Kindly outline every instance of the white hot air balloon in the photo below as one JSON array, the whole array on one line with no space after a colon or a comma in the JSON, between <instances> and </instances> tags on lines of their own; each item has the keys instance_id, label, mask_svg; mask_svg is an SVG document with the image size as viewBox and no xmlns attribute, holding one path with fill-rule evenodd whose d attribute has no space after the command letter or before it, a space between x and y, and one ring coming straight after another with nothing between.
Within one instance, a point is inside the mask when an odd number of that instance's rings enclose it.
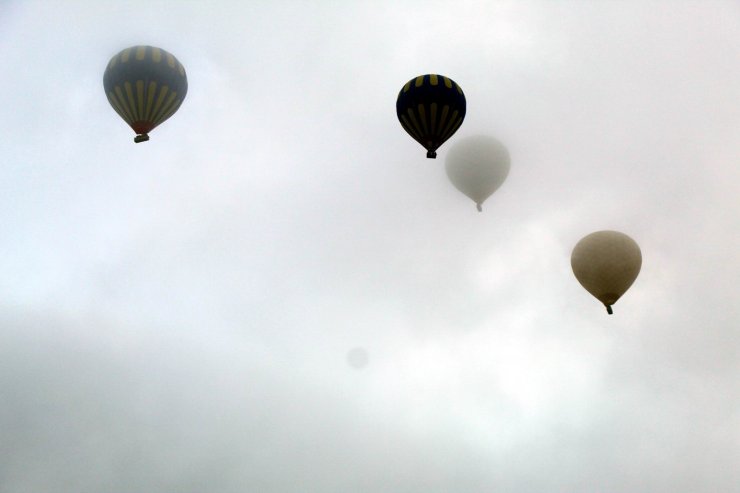
<instances>
[{"instance_id":1,"label":"white hot air balloon","mask_svg":"<svg viewBox=\"0 0 740 493\"><path fill-rule=\"evenodd\" d=\"M446 157L445 167L449 179L456 188L475 202L478 210L482 211L482 203L500 187L508 175L510 168L510 157L508 151L497 139L487 136L474 136L461 139L451 147Z\"/></svg>"},{"instance_id":2,"label":"white hot air balloon","mask_svg":"<svg viewBox=\"0 0 740 493\"><path fill-rule=\"evenodd\" d=\"M585 289L605 305L609 314L613 314L611 306L623 295L636 279L641 269L642 259L640 248L634 240L625 234L614 231L599 231L590 234L580 240L573 249L571 257L571 265L576 278Z\"/></svg>"}]
</instances>

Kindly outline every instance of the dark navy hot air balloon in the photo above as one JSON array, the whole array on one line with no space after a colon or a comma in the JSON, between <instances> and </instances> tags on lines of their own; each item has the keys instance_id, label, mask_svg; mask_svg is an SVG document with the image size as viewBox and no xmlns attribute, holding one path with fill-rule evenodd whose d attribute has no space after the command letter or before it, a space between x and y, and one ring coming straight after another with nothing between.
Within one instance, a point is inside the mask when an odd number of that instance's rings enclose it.
<instances>
[{"instance_id":1,"label":"dark navy hot air balloon","mask_svg":"<svg viewBox=\"0 0 740 493\"><path fill-rule=\"evenodd\" d=\"M148 133L175 113L187 94L187 77L183 66L173 55L162 49L150 46L135 46L123 50L111 59L105 71L103 80L105 92L110 103L118 114L126 121L137 134L134 141L138 143L149 140Z\"/></svg>"},{"instance_id":2,"label":"dark navy hot air balloon","mask_svg":"<svg viewBox=\"0 0 740 493\"><path fill-rule=\"evenodd\" d=\"M436 158L436 150L455 133L462 123L466 113L466 101L462 89L451 79L442 75L429 74L416 77L405 84L399 93L396 105L397 115L404 129L418 142L427 149L427 158Z\"/></svg>"}]
</instances>

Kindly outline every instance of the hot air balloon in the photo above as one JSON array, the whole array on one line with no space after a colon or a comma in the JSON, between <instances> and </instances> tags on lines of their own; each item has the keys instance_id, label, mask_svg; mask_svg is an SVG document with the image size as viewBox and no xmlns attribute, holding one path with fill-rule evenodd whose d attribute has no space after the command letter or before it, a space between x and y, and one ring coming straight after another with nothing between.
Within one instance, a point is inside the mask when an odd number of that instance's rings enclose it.
<instances>
[{"instance_id":1,"label":"hot air balloon","mask_svg":"<svg viewBox=\"0 0 740 493\"><path fill-rule=\"evenodd\" d=\"M103 82L106 95L112 107L137 134L134 140L137 143L149 140L148 133L175 113L187 94L187 77L183 66L172 54L159 48L148 46L134 46L123 50L111 58L105 71Z\"/></svg>"},{"instance_id":2,"label":"hot air balloon","mask_svg":"<svg viewBox=\"0 0 740 493\"><path fill-rule=\"evenodd\" d=\"M434 74L429 74L416 77L405 84L399 93L396 105L397 115L404 129L418 142L427 149L427 158L436 158L436 150L455 133L462 123L466 112L466 101L462 89L450 78Z\"/></svg>"},{"instance_id":3,"label":"hot air balloon","mask_svg":"<svg viewBox=\"0 0 740 493\"><path fill-rule=\"evenodd\" d=\"M448 177L456 188L475 202L478 210L482 211L482 203L500 187L508 175L510 167L510 158L507 150L496 138L485 136L475 136L463 139L455 143L447 153L445 166Z\"/></svg>"},{"instance_id":4,"label":"hot air balloon","mask_svg":"<svg viewBox=\"0 0 740 493\"><path fill-rule=\"evenodd\" d=\"M640 249L636 242L624 233L613 231L599 231L590 234L580 240L573 249L571 259L572 268L576 278L585 289L605 305L609 314L613 313L611 307L627 290L633 283L639 274L642 262L642 258Z\"/></svg>"}]
</instances>

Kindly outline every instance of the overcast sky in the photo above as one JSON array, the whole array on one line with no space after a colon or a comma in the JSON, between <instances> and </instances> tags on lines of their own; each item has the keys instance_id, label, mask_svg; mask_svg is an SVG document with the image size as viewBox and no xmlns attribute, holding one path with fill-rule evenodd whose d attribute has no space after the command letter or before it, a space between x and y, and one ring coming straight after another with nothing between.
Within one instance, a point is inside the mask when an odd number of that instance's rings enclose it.
<instances>
[{"instance_id":1,"label":"overcast sky","mask_svg":"<svg viewBox=\"0 0 740 493\"><path fill-rule=\"evenodd\" d=\"M0 473L0 492L347 493L497 492L718 493L740 492L740 307L737 296L740 272L740 5L735 1L525 1L107 2L5 1L0 2ZM103 70L114 53L140 43L172 51L186 68L190 90L180 110L141 144L109 105L102 87ZM396 94L408 79L429 72L453 77L467 94L467 119L434 161L404 132L395 115ZM635 239L642 249L643 271L611 315L576 282L570 267L570 251L582 236L601 229L618 229ZM456 140L471 135L495 135L511 152L510 176L480 212L446 180L445 152Z\"/></svg>"}]
</instances>

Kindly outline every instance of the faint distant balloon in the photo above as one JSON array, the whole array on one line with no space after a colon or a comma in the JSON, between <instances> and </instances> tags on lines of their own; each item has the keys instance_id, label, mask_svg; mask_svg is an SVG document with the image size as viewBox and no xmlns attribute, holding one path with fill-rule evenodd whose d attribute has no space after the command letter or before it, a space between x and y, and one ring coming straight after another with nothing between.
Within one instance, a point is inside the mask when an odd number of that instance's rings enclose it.
<instances>
[{"instance_id":1,"label":"faint distant balloon","mask_svg":"<svg viewBox=\"0 0 740 493\"><path fill-rule=\"evenodd\" d=\"M446 157L445 167L449 179L456 188L475 202L478 210L482 212L482 203L502 185L508 175L510 168L510 157L507 149L497 139L487 136L473 136L460 140L451 147Z\"/></svg>"},{"instance_id":2,"label":"faint distant balloon","mask_svg":"<svg viewBox=\"0 0 740 493\"><path fill-rule=\"evenodd\" d=\"M613 231L599 231L590 234L580 240L573 249L571 259L572 268L576 278L585 289L605 305L609 314L613 314L611 306L623 295L636 279L641 269L642 258L640 249L636 242L624 233Z\"/></svg>"},{"instance_id":3,"label":"faint distant balloon","mask_svg":"<svg viewBox=\"0 0 740 493\"><path fill-rule=\"evenodd\" d=\"M356 369L361 369L367 366L369 361L369 358L367 350L361 347L356 347L347 352L347 361L350 366Z\"/></svg>"}]
</instances>

